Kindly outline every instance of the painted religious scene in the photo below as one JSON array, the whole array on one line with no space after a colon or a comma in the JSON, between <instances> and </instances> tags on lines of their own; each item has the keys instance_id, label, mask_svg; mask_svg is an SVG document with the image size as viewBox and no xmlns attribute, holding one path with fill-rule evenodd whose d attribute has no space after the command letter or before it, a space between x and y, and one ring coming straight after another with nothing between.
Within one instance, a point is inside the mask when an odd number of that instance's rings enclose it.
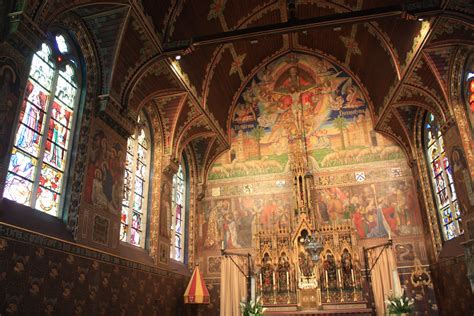
<instances>
[{"instance_id":1,"label":"painted religious scene","mask_svg":"<svg viewBox=\"0 0 474 316\"><path fill-rule=\"evenodd\" d=\"M303 54L289 54L278 59L259 71L244 89L232 114L231 133L231 150L221 156L214 164L209 173L209 181L214 190L227 191L222 188L231 185L268 187L268 190L259 189L259 195L221 200L222 196L210 198L203 204L206 241L202 246L211 248L224 239L223 229L227 229L229 247L246 248L251 246L248 240L241 242L234 240L230 231L235 228L235 236L252 235L258 225L280 225L279 219L284 213L289 217L290 210L295 208L287 178L290 174L290 154L297 144L301 134L304 138L303 151L307 152L308 165L316 177L312 203L319 222L332 224L347 220L352 220L360 238L387 236L389 232L394 235L419 234L421 221L412 178L408 173L404 155L398 146L383 136L374 132L368 107L360 88L348 74L328 61L317 57ZM274 185L263 185L271 179ZM268 191L281 192L281 194L268 194ZM379 172L386 168L388 173ZM372 170L380 170L372 175Z\"/></svg>"},{"instance_id":2,"label":"painted religious scene","mask_svg":"<svg viewBox=\"0 0 474 316\"><path fill-rule=\"evenodd\" d=\"M393 142L374 131L369 109L362 90L351 76L339 67L324 59L314 56L293 53L281 57L260 70L245 86L231 114L230 132L231 148L214 163L209 172L207 194L200 204L198 219L198 248L210 259L222 248L253 253L257 273L256 288L267 305L296 304L304 308L321 308L322 304L331 305L350 300L359 307L365 306L362 247L377 242L400 238L418 240L413 242L420 243L422 232L419 206L412 174L401 149ZM211 260L206 260L208 276L219 276ZM412 247L410 254L418 259L420 247Z\"/></svg>"}]
</instances>

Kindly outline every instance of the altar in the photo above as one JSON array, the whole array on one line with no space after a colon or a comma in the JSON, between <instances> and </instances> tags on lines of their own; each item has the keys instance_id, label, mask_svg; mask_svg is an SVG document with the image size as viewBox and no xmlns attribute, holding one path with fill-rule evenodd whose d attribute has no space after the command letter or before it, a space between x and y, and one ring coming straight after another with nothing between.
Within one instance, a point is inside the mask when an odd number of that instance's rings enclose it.
<instances>
[{"instance_id":1,"label":"altar","mask_svg":"<svg viewBox=\"0 0 474 316\"><path fill-rule=\"evenodd\" d=\"M350 220L343 221L332 225L319 223L316 217L312 203L313 179L306 156L301 149L301 145L297 140L292 144L293 148L290 159L293 178L294 204L294 212L290 212L291 216L284 221L271 226L265 225L257 225L255 240L256 291L269 311L278 312L313 311L326 311L359 310L367 312L367 303L363 288L363 280L359 249L357 245L357 234Z\"/></svg>"}]
</instances>

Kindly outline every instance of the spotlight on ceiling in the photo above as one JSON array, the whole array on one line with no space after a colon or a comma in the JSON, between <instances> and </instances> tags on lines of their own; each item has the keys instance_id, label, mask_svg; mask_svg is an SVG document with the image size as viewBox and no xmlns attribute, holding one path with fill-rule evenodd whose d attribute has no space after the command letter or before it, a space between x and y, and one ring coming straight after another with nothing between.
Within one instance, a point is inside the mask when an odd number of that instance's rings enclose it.
<instances>
[{"instance_id":1,"label":"spotlight on ceiling","mask_svg":"<svg viewBox=\"0 0 474 316\"><path fill-rule=\"evenodd\" d=\"M181 59L181 55L176 55L175 58L175 60L179 61Z\"/></svg>"},{"instance_id":2,"label":"spotlight on ceiling","mask_svg":"<svg viewBox=\"0 0 474 316\"><path fill-rule=\"evenodd\" d=\"M418 20L419 21L421 22L425 20L424 19L423 17L419 17Z\"/></svg>"}]
</instances>

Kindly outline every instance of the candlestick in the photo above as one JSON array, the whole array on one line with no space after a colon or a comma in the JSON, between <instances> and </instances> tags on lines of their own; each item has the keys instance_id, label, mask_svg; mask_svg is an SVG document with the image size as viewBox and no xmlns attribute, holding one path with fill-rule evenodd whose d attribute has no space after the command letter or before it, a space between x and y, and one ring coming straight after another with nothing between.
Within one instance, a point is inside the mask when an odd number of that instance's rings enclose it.
<instances>
[{"instance_id":1,"label":"candlestick","mask_svg":"<svg viewBox=\"0 0 474 316\"><path fill-rule=\"evenodd\" d=\"M273 287L276 288L275 276L275 272L273 270Z\"/></svg>"}]
</instances>

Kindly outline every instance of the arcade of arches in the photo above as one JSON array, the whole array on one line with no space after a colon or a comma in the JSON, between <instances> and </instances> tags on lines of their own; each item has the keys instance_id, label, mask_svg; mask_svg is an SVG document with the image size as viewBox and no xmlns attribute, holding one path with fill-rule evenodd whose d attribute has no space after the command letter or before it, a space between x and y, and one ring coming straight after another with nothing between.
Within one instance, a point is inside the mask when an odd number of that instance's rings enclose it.
<instances>
[{"instance_id":1,"label":"arcade of arches","mask_svg":"<svg viewBox=\"0 0 474 316\"><path fill-rule=\"evenodd\" d=\"M28 315L32 313L63 315L233 315L230 297L238 292L228 289L235 264L227 264L229 256L252 281L250 288L268 309L266 314L321 314L384 315L386 295L402 293L413 302L413 315L471 315L474 311L474 28L474 10L470 1L272 0L117 0L99 1L5 0L0 5L0 314ZM211 300L205 305L184 305L183 295L195 266L199 266Z\"/></svg>"}]
</instances>

